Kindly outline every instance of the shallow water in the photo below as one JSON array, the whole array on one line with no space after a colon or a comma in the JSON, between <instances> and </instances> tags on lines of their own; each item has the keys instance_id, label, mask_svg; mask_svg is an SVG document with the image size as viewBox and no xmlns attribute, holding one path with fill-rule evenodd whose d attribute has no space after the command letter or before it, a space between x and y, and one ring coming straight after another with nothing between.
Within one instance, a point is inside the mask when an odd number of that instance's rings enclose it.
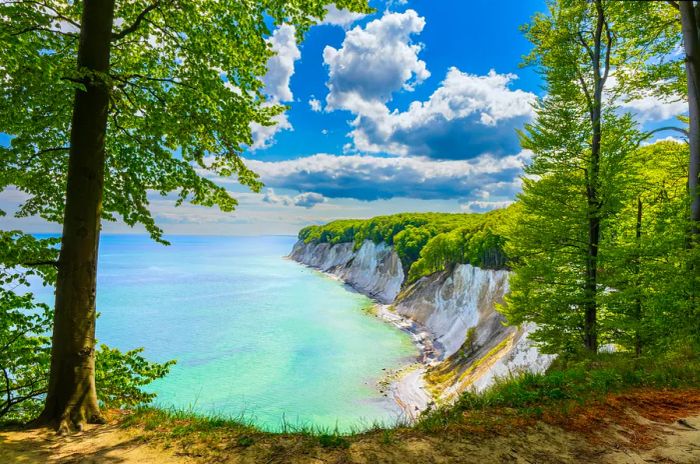
<instances>
[{"instance_id":1,"label":"shallow water","mask_svg":"<svg viewBox=\"0 0 700 464\"><path fill-rule=\"evenodd\" d=\"M266 429L278 430L282 423L347 430L366 427L375 422L392 423L400 414L394 402L380 394L375 385L386 369L398 368L417 354L409 336L363 311L372 301L336 281L283 257L291 251L295 237L171 237L172 247L163 247L142 236L104 236L101 245L98 286L98 340L124 350L144 346L147 358L160 361L177 358L178 363L165 378L151 385L159 405L247 419ZM42 299L50 299L48 292L43 292Z\"/></svg>"}]
</instances>

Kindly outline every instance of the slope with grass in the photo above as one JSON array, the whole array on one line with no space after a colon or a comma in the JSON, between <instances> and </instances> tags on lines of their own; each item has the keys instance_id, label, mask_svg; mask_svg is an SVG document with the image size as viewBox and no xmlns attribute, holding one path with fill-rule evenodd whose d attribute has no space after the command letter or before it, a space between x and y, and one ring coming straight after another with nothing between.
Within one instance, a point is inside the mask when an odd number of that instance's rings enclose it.
<instances>
[{"instance_id":1,"label":"slope with grass","mask_svg":"<svg viewBox=\"0 0 700 464\"><path fill-rule=\"evenodd\" d=\"M529 374L497 383L480 393L464 393L454 405L433 410L413 425L371 430L356 434L340 435L331 430L291 429L277 434L263 432L247 424L213 417L206 418L179 412L145 408L132 411L111 411L110 425L92 428L71 437L60 437L46 430L0 429L0 462L43 463L48 462L193 463L375 463L398 464L415 463L514 462L563 463L594 462L616 464L644 462L700 463L700 363L694 354L679 355L656 360L634 359L622 354L608 354L574 363L556 362L547 374Z\"/></svg>"}]
</instances>

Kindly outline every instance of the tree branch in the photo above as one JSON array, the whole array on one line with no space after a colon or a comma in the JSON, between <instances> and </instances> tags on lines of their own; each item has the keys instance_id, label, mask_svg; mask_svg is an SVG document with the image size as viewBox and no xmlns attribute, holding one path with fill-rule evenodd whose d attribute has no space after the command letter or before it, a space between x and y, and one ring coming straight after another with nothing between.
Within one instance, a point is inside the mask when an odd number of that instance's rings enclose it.
<instances>
[{"instance_id":1,"label":"tree branch","mask_svg":"<svg viewBox=\"0 0 700 464\"><path fill-rule=\"evenodd\" d=\"M38 31L52 33L62 35L76 39L78 38L78 34L69 32L65 32L58 30L43 27L39 26L32 26L10 34L12 36L18 36L30 32Z\"/></svg>"},{"instance_id":2,"label":"tree branch","mask_svg":"<svg viewBox=\"0 0 700 464\"><path fill-rule=\"evenodd\" d=\"M664 126L647 132L645 138L647 138L653 134L659 132L668 130L671 131L676 131L681 133L686 137L690 136L688 130L682 128L671 126Z\"/></svg>"},{"instance_id":3,"label":"tree branch","mask_svg":"<svg viewBox=\"0 0 700 464\"><path fill-rule=\"evenodd\" d=\"M670 5L677 10L679 10L679 5L677 1L671 0L667 0L666 2Z\"/></svg>"},{"instance_id":4,"label":"tree branch","mask_svg":"<svg viewBox=\"0 0 700 464\"><path fill-rule=\"evenodd\" d=\"M24 263L20 263L21 266L26 267L35 267L40 266L49 265L57 267L59 266L59 261L57 260L44 260L42 261L37 261Z\"/></svg>"},{"instance_id":5,"label":"tree branch","mask_svg":"<svg viewBox=\"0 0 700 464\"><path fill-rule=\"evenodd\" d=\"M138 29L145 18L151 11L157 8L161 5L161 0L157 0L151 4L147 7L140 13L132 24L124 29L117 33L112 35L112 41L117 41L134 32Z\"/></svg>"}]
</instances>

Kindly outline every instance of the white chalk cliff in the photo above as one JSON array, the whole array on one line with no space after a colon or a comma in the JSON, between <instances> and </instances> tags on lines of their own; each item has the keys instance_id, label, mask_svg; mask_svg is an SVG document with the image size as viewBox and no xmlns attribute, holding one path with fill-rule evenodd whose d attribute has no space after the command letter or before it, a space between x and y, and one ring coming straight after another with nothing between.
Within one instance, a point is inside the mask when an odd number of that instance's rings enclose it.
<instances>
[{"instance_id":1,"label":"white chalk cliff","mask_svg":"<svg viewBox=\"0 0 700 464\"><path fill-rule=\"evenodd\" d=\"M391 246L365 241L356 251L352 243L331 244L298 241L289 257L299 262L337 276L361 292L386 304L392 304L395 312L414 321L434 335L434 345L442 348L441 362L427 370L426 378L438 400L448 400L467 389L482 390L493 384L497 378L523 371L542 372L550 365L553 357L541 354L528 338L531 326L517 328L505 326L503 316L495 310L508 290L508 272L504 270L486 270L466 264L457 265L450 269L436 273L404 286L404 274L400 258Z\"/></svg>"}]
</instances>

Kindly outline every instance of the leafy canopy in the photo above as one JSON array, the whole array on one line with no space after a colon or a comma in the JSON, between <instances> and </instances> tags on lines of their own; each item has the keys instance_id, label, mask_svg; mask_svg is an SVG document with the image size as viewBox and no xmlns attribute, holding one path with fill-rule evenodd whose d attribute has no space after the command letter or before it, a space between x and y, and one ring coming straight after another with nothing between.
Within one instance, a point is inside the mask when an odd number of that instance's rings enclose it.
<instances>
[{"instance_id":1,"label":"leafy canopy","mask_svg":"<svg viewBox=\"0 0 700 464\"><path fill-rule=\"evenodd\" d=\"M116 0L110 74L97 76L75 67L83 1L42 0L37 2L11 1L0 3L0 62L2 66L0 81L0 132L12 135L10 147L0 147L0 190L13 185L30 196L18 213L23 216L36 215L56 223L62 220L68 153L68 143L74 90L88 79L100 80L112 89L106 141L107 156L103 218L109 220L121 219L129 225L143 224L153 237L160 240L162 234L149 211L148 192L174 195L178 204L187 201L197 205L217 206L224 211L232 211L238 202L210 178L236 176L240 184L258 192L261 186L258 176L245 167L240 155L252 142L250 123L270 125L284 107L266 102L262 80L268 60L273 53L267 39L272 27L285 23L294 26L299 38L325 14L328 3L359 12L370 12L365 0L254 0L248 1Z\"/></svg>"}]
</instances>

